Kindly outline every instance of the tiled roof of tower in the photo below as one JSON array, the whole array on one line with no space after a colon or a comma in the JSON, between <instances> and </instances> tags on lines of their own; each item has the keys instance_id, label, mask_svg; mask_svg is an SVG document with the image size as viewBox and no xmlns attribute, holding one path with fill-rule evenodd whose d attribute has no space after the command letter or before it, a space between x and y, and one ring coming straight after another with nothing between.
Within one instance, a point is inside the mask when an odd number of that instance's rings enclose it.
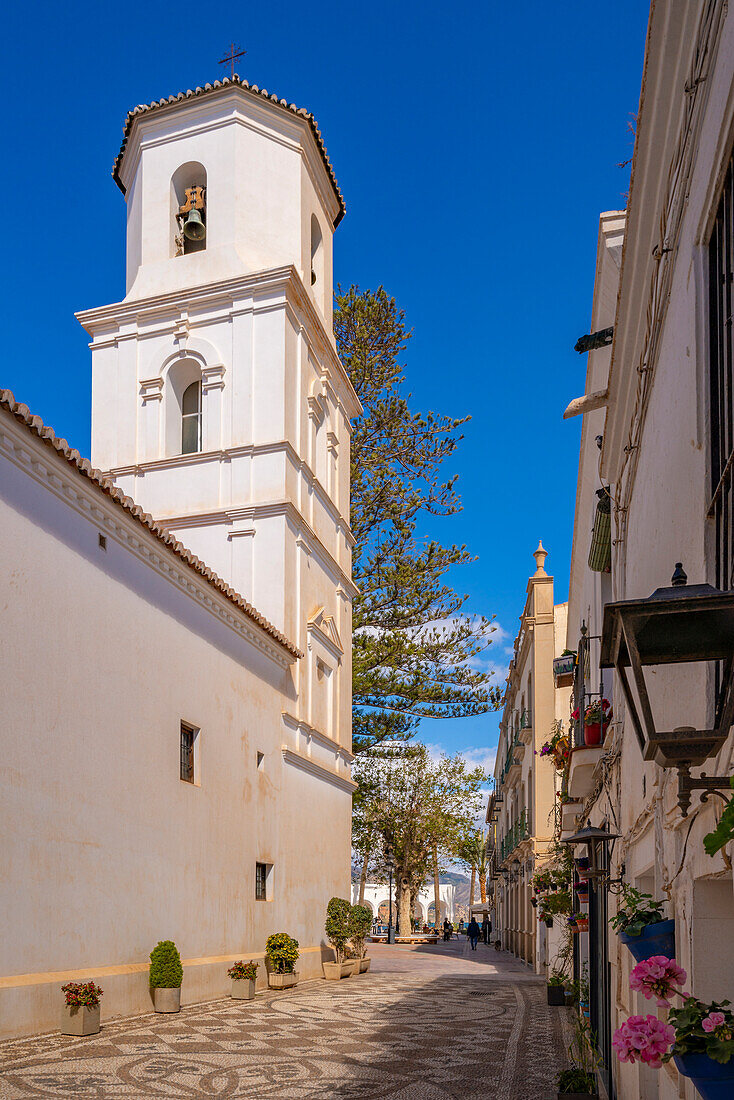
<instances>
[{"instance_id":1,"label":"tiled roof of tower","mask_svg":"<svg viewBox=\"0 0 734 1100\"><path fill-rule=\"evenodd\" d=\"M125 188L120 178L119 170L133 123L141 114L175 105L183 101L200 97L225 89L231 85L235 85L250 95L263 99L307 121L312 132L330 179L339 204L339 213L334 222L335 228L344 216L346 207L322 137L314 116L307 110L267 92L234 74L233 78L227 77L148 104L139 105L129 112L125 121L122 144L114 163L112 172L113 178L124 194Z\"/></svg>"},{"instance_id":2,"label":"tiled roof of tower","mask_svg":"<svg viewBox=\"0 0 734 1100\"><path fill-rule=\"evenodd\" d=\"M59 439L51 428L46 425L39 416L31 414L26 405L16 402L12 391L0 389L0 408L6 410L46 444L52 448L82 475L94 483L118 505L141 523L174 554L217 589L246 616L296 659L303 657L303 653L242 597L172 535L163 525L158 523L108 478L92 467L90 462L75 449L71 448L65 439Z\"/></svg>"}]
</instances>

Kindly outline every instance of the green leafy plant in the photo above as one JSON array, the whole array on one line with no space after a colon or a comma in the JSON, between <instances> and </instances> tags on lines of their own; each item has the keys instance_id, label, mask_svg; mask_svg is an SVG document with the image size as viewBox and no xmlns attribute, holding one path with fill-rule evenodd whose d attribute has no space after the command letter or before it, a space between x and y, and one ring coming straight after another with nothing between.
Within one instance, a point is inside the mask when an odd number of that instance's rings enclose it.
<instances>
[{"instance_id":1,"label":"green leafy plant","mask_svg":"<svg viewBox=\"0 0 734 1100\"><path fill-rule=\"evenodd\" d=\"M152 988L172 989L181 987L183 976L183 970L179 953L173 941L168 940L159 942L150 954L149 983Z\"/></svg>"},{"instance_id":2,"label":"green leafy plant","mask_svg":"<svg viewBox=\"0 0 734 1100\"><path fill-rule=\"evenodd\" d=\"M558 971L552 971L547 984L551 986L564 986L567 981L567 976L565 973Z\"/></svg>"},{"instance_id":3,"label":"green leafy plant","mask_svg":"<svg viewBox=\"0 0 734 1100\"><path fill-rule=\"evenodd\" d=\"M675 1039L672 1051L663 1056L663 1061L667 1061L675 1055L696 1054L705 1054L715 1061L726 1065L734 1055L734 1014L727 1008L729 1001L705 1003L693 997L686 997L681 1008L670 1008L667 1021L675 1028Z\"/></svg>"},{"instance_id":4,"label":"green leafy plant","mask_svg":"<svg viewBox=\"0 0 734 1100\"><path fill-rule=\"evenodd\" d=\"M346 946L349 939L349 919L351 907L350 903L344 899L332 896L327 906L327 918L325 924L326 934L335 952L337 963L342 962L346 956Z\"/></svg>"},{"instance_id":5,"label":"green leafy plant","mask_svg":"<svg viewBox=\"0 0 734 1100\"><path fill-rule=\"evenodd\" d=\"M62 986L62 990L65 994L67 1007L95 1007L99 1005L103 991L100 987L96 986L94 982L82 983L72 982Z\"/></svg>"},{"instance_id":6,"label":"green leafy plant","mask_svg":"<svg viewBox=\"0 0 734 1100\"><path fill-rule=\"evenodd\" d=\"M572 908L572 903L570 891L566 889L560 889L555 892L545 896L542 902L542 907L545 914L552 916L556 915L569 914Z\"/></svg>"},{"instance_id":7,"label":"green leafy plant","mask_svg":"<svg viewBox=\"0 0 734 1100\"><path fill-rule=\"evenodd\" d=\"M622 904L618 907L617 912L609 921L616 933L624 933L631 936L639 936L644 928L651 924L663 921L663 902L656 902L652 900L652 895L641 892L629 886L624 886L621 894Z\"/></svg>"},{"instance_id":8,"label":"green leafy plant","mask_svg":"<svg viewBox=\"0 0 734 1100\"><path fill-rule=\"evenodd\" d=\"M227 973L230 978L234 980L245 980L256 981L258 964L252 961L246 963L241 960L236 962L228 969Z\"/></svg>"},{"instance_id":9,"label":"green leafy plant","mask_svg":"<svg viewBox=\"0 0 734 1100\"><path fill-rule=\"evenodd\" d=\"M561 1094L566 1093L574 1093L592 1095L596 1095L596 1080L594 1075L578 1068L571 1069L562 1071L558 1076L558 1090Z\"/></svg>"},{"instance_id":10,"label":"green leafy plant","mask_svg":"<svg viewBox=\"0 0 734 1100\"><path fill-rule=\"evenodd\" d=\"M266 956L270 964L271 970L276 973L292 973L299 956L299 942L284 932L271 934L266 943Z\"/></svg>"},{"instance_id":11,"label":"green leafy plant","mask_svg":"<svg viewBox=\"0 0 734 1100\"><path fill-rule=\"evenodd\" d=\"M348 927L350 940L356 957L360 959L364 958L366 954L365 941L372 927L372 912L367 906L355 905L350 908Z\"/></svg>"},{"instance_id":12,"label":"green leafy plant","mask_svg":"<svg viewBox=\"0 0 734 1100\"><path fill-rule=\"evenodd\" d=\"M734 839L734 796L724 810L716 828L705 836L703 840L705 851L712 857L729 842ZM734 775L730 779L730 786L734 791Z\"/></svg>"}]
</instances>

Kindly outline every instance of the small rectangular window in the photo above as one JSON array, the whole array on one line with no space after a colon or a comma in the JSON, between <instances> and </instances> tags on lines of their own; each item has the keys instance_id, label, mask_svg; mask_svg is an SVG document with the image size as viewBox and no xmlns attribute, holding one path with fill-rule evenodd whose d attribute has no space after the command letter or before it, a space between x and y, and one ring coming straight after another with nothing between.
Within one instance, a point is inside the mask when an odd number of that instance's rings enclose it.
<instances>
[{"instance_id":1,"label":"small rectangular window","mask_svg":"<svg viewBox=\"0 0 734 1100\"><path fill-rule=\"evenodd\" d=\"M257 862L256 867L255 896L256 900L267 900L267 889L268 865L263 863Z\"/></svg>"},{"instance_id":2,"label":"small rectangular window","mask_svg":"<svg viewBox=\"0 0 734 1100\"><path fill-rule=\"evenodd\" d=\"M259 769L264 761L264 755L262 752L258 751L256 755L256 764Z\"/></svg>"},{"instance_id":3,"label":"small rectangular window","mask_svg":"<svg viewBox=\"0 0 734 1100\"><path fill-rule=\"evenodd\" d=\"M195 783L195 748L196 730L182 722L180 729L180 777L183 782Z\"/></svg>"},{"instance_id":4,"label":"small rectangular window","mask_svg":"<svg viewBox=\"0 0 734 1100\"><path fill-rule=\"evenodd\" d=\"M107 542L106 538L107 537L100 533L98 535L98 545L101 550L106 550L107 546Z\"/></svg>"}]
</instances>

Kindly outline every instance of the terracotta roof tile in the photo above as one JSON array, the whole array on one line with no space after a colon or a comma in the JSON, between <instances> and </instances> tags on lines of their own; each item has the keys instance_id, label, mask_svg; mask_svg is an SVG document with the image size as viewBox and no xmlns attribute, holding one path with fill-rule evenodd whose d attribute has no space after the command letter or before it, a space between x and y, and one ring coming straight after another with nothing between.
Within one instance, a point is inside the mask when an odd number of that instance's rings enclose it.
<instances>
[{"instance_id":1,"label":"terracotta roof tile","mask_svg":"<svg viewBox=\"0 0 734 1100\"><path fill-rule=\"evenodd\" d=\"M300 108L284 99L244 80L235 74L233 78L228 77L147 104L142 104L129 111L125 120L122 144L113 166L112 174L113 178L124 194L125 188L118 173L133 124L136 118L145 113L170 106L182 101L200 97L235 84L252 96L265 99L279 107L307 121L315 139L339 204L339 212L334 222L335 229L343 217L346 207L335 174L327 153L326 147L314 116L304 108Z\"/></svg>"},{"instance_id":2,"label":"terracotta roof tile","mask_svg":"<svg viewBox=\"0 0 734 1100\"><path fill-rule=\"evenodd\" d=\"M27 406L15 401L12 391L0 389L0 408L4 408L33 433L56 451L72 466L94 483L115 502L142 524L189 567L202 576L214 587L223 594L245 615L295 658L303 658L303 653L295 646L239 594L174 537L165 527L157 522L108 478L95 468L75 449L71 448L66 440L57 438L52 428L44 424L40 417L31 413Z\"/></svg>"}]
</instances>

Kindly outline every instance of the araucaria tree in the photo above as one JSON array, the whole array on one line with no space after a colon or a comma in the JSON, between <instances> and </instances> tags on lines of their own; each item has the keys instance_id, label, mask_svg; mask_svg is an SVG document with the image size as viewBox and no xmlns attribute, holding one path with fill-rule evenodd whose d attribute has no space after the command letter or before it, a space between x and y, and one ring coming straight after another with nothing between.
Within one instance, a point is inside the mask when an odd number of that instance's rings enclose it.
<instances>
[{"instance_id":1,"label":"araucaria tree","mask_svg":"<svg viewBox=\"0 0 734 1100\"><path fill-rule=\"evenodd\" d=\"M360 787L354 806L357 816L368 816L373 831L375 864L381 879L386 882L385 856L388 845L392 850L395 862L395 883L401 931L409 931L417 893L442 858L454 857L462 837L467 834L481 803L480 788L486 777L481 768L469 768L461 755L432 759L424 745L419 744L379 746L365 751L355 761L353 774Z\"/></svg>"},{"instance_id":2,"label":"araucaria tree","mask_svg":"<svg viewBox=\"0 0 734 1100\"><path fill-rule=\"evenodd\" d=\"M334 329L341 358L365 410L354 424L351 446L351 525L354 536L353 575L359 590L353 610L353 744L357 753L384 740L409 739L422 718L470 716L498 707L502 690L491 683L492 672L480 657L491 643L492 619L464 611L467 597L458 594L447 580L448 570L474 560L464 546L444 546L434 539L417 536L427 517L449 516L461 509L453 475L444 480L440 468L455 452L464 420L410 411L400 359L410 336L403 313L383 289L362 292L355 286L336 295Z\"/></svg>"}]
</instances>

